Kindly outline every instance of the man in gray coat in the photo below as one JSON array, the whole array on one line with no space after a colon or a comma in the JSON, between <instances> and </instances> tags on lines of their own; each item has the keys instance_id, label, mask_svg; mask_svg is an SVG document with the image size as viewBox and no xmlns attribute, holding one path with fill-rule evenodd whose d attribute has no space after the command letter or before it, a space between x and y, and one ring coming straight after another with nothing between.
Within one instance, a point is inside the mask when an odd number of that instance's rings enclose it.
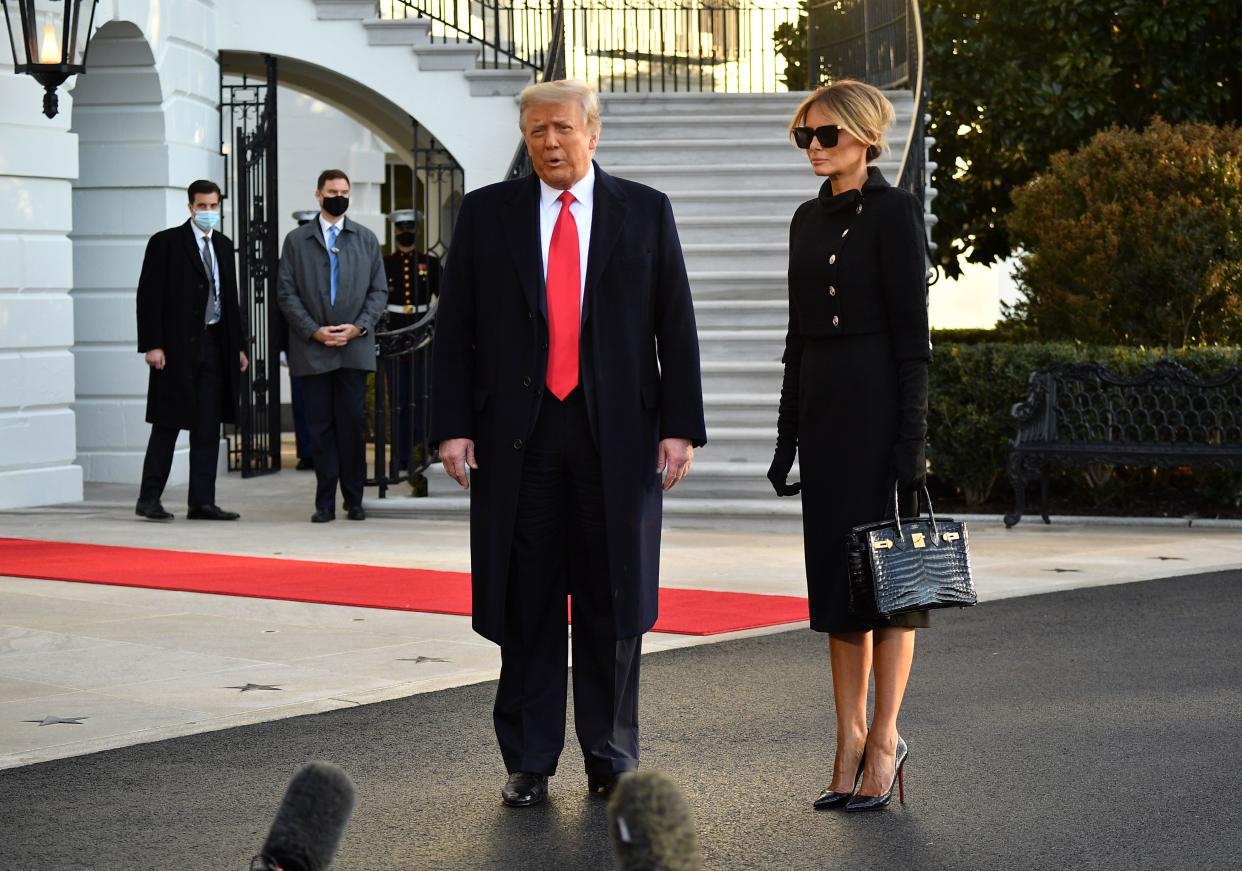
<instances>
[{"instance_id":1,"label":"man in gray coat","mask_svg":"<svg viewBox=\"0 0 1242 871\"><path fill-rule=\"evenodd\" d=\"M376 352L373 331L387 304L388 288L380 245L372 231L344 217L349 203L350 182L345 172L327 169L319 176L316 194L321 210L317 218L287 234L280 259L278 301L290 329L288 358L291 375L300 376L307 424L314 446L313 460L318 484L312 523L334 521L337 481L350 520L365 520L362 501L365 472L364 410L366 374L376 369Z\"/></svg>"}]
</instances>

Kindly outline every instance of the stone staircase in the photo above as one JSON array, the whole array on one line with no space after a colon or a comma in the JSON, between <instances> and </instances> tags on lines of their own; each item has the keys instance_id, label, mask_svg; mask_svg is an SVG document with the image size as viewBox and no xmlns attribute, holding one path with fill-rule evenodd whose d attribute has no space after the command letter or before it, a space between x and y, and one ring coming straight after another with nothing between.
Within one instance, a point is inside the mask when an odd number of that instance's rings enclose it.
<instances>
[{"instance_id":1,"label":"stone staircase","mask_svg":"<svg viewBox=\"0 0 1242 871\"><path fill-rule=\"evenodd\" d=\"M390 19L376 18L376 0L313 0L317 18L324 21L358 20L366 30L368 45L410 47L417 59L419 69L425 71L460 71L468 82L471 96L514 96L534 80L531 68L518 66L496 69L477 67L483 47L478 42L431 41L432 24L430 20L420 18Z\"/></svg>"},{"instance_id":2,"label":"stone staircase","mask_svg":"<svg viewBox=\"0 0 1242 871\"><path fill-rule=\"evenodd\" d=\"M699 331L708 444L697 451L693 471L663 500L667 525L795 528L801 522L798 499L776 499L765 476L773 451L787 313L786 271L789 221L798 204L816 195L821 182L811 172L803 152L792 146L786 134L788 122L804 94L602 93L603 127L596 160L608 172L666 191L674 208L692 289ZM468 499L435 485L431 499L368 500L368 510L442 516L466 510ZM891 145L894 152L878 163L887 178L894 183L914 104L909 92L890 92L897 114Z\"/></svg>"}]
</instances>

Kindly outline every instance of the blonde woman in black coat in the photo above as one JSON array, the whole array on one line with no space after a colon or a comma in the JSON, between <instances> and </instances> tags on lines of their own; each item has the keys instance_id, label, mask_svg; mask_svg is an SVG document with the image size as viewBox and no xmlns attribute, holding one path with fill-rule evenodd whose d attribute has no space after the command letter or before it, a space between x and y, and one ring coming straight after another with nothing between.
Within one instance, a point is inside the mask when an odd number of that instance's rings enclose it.
<instances>
[{"instance_id":1,"label":"blonde woman in black coat","mask_svg":"<svg viewBox=\"0 0 1242 871\"><path fill-rule=\"evenodd\" d=\"M799 206L791 221L789 273L790 307L776 450L769 476L778 495L802 494L806 564L812 629L828 633L837 727L832 780L815 801L816 808L875 809L888 804L909 750L898 732L897 721L913 659L916 628L928 626L926 611L888 619L859 618L849 612L845 541L851 528L890 515L894 484L905 494L903 513L913 510L913 490L923 483L929 346L922 204L909 193L890 186L877 168L867 165L886 150L885 133L895 117L893 107L879 90L862 83L844 80L816 91L801 104L789 129L797 145L805 149L814 173L825 179L818 197ZM874 672L875 699L872 723L867 722L868 682ZM800 483L787 483L796 453L800 464Z\"/></svg>"}]
</instances>

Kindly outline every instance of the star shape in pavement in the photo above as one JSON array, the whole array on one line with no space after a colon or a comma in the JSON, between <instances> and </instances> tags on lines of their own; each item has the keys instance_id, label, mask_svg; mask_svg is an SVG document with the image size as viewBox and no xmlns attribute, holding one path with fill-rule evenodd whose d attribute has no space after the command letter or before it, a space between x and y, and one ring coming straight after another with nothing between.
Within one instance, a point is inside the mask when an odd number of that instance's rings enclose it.
<instances>
[{"instance_id":1,"label":"star shape in pavement","mask_svg":"<svg viewBox=\"0 0 1242 871\"><path fill-rule=\"evenodd\" d=\"M89 718L82 716L65 718L53 716L47 716L40 720L27 720L21 722L35 724L39 726L43 726L63 724L72 725L84 725L81 721Z\"/></svg>"},{"instance_id":2,"label":"star shape in pavement","mask_svg":"<svg viewBox=\"0 0 1242 871\"><path fill-rule=\"evenodd\" d=\"M443 658L439 658L423 656L420 655L414 658L400 658L396 661L407 661L419 664L427 662L432 662L441 663L450 662L451 660Z\"/></svg>"},{"instance_id":3,"label":"star shape in pavement","mask_svg":"<svg viewBox=\"0 0 1242 871\"><path fill-rule=\"evenodd\" d=\"M281 687L272 685L262 685L247 682L245 685L237 686L230 686L224 688L236 689L243 693L249 691L263 690L270 691L283 691Z\"/></svg>"}]
</instances>

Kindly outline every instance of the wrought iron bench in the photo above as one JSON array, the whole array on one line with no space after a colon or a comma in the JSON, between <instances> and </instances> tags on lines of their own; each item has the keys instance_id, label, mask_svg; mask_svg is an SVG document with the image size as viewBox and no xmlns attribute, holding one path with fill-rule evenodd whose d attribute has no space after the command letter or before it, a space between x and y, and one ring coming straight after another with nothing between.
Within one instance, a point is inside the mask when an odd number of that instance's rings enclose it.
<instances>
[{"instance_id":1,"label":"wrought iron bench","mask_svg":"<svg viewBox=\"0 0 1242 871\"><path fill-rule=\"evenodd\" d=\"M1121 377L1098 363L1055 364L1031 374L1028 399L1013 406L1012 415L1020 423L1008 461L1008 471L1015 493L1015 508L1003 518L1008 528L1018 523L1024 513L1026 484L1038 476L1041 482L1041 517L1049 524L1047 505L1048 473L1050 466L1102 464L1242 469L1242 367L1232 368L1212 377L1202 379L1179 364L1163 359L1135 377Z\"/></svg>"}]
</instances>

